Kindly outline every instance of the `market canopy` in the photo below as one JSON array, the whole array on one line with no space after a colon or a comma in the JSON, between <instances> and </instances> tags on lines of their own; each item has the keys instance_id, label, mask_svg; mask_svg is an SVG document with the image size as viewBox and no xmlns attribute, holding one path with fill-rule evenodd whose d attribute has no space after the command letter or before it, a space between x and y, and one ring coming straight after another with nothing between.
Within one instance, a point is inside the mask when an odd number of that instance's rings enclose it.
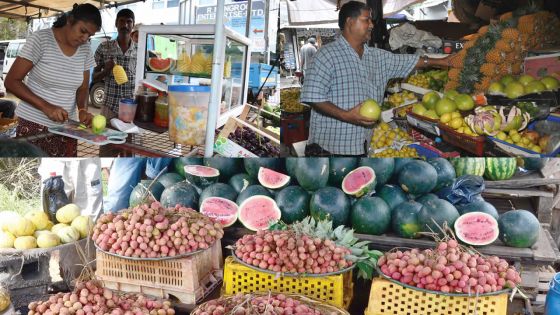
<instances>
[{"instance_id":1,"label":"market canopy","mask_svg":"<svg viewBox=\"0 0 560 315\"><path fill-rule=\"evenodd\" d=\"M334 25L335 28L338 20L337 4L338 0L315 0L311 1L305 0L282 0L287 4L289 25L293 27L305 27L310 26L319 27L323 24ZM388 17L400 12L410 6L422 3L425 6L430 6L437 5L443 2L447 2L447 0L383 0L383 16ZM341 0L340 6L350 0ZM357 0L365 3L365 0Z\"/></svg>"},{"instance_id":2,"label":"market canopy","mask_svg":"<svg viewBox=\"0 0 560 315\"><path fill-rule=\"evenodd\" d=\"M111 6L129 4L144 0L115 0L111 1L99 0L89 0L85 1L75 0L0 0L0 17L3 17L17 19L40 18L55 16L65 12L70 11L75 3L90 3L104 9L107 6Z\"/></svg>"}]
</instances>

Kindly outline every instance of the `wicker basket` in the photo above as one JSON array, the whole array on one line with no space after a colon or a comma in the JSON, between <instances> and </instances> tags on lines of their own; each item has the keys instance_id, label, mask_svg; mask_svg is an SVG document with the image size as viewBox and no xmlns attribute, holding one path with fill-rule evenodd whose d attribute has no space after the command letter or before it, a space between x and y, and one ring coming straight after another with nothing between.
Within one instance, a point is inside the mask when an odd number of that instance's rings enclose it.
<instances>
[{"instance_id":1,"label":"wicker basket","mask_svg":"<svg viewBox=\"0 0 560 315\"><path fill-rule=\"evenodd\" d=\"M345 310L329 304L313 299L307 297L303 295L295 294L284 294L286 296L299 301L304 304L318 310L323 314L349 315L350 313ZM200 305L191 312L191 314L196 315L202 314L202 308L210 301ZM256 297L263 296L267 296L271 293L265 292L251 292L250 294ZM227 301L233 298L231 296L226 296L219 298Z\"/></svg>"}]
</instances>

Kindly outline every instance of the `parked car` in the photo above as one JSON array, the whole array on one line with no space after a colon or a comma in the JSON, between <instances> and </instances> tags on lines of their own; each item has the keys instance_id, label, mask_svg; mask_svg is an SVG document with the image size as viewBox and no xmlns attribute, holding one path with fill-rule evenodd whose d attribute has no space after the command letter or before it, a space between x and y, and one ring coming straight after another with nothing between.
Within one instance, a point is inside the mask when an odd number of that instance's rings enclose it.
<instances>
[{"instance_id":1,"label":"parked car","mask_svg":"<svg viewBox=\"0 0 560 315\"><path fill-rule=\"evenodd\" d=\"M5 79L6 76L11 67L15 60L19 52L22 48L25 43L26 39L19 39L17 40L12 40L7 42L9 42L7 46L6 51L3 62L2 71L2 77Z\"/></svg>"}]
</instances>

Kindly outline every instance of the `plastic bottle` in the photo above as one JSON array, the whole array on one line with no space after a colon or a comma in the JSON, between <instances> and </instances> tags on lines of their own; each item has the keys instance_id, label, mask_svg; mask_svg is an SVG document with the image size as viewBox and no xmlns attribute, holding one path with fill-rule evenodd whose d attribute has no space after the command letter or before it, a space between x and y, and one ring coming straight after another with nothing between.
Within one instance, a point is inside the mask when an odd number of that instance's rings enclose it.
<instances>
[{"instance_id":1,"label":"plastic bottle","mask_svg":"<svg viewBox=\"0 0 560 315\"><path fill-rule=\"evenodd\" d=\"M69 199L64 190L64 182L61 176L57 176L56 173L52 172L50 177L43 182L43 189L42 193L43 199L43 211L48 215L50 220L55 224L59 221L56 220L56 211L61 208L61 207L70 203Z\"/></svg>"},{"instance_id":2,"label":"plastic bottle","mask_svg":"<svg viewBox=\"0 0 560 315\"><path fill-rule=\"evenodd\" d=\"M155 102L155 107L154 124L157 126L165 128L168 127L169 117L168 106L168 102L166 94L162 92L158 97Z\"/></svg>"},{"instance_id":3,"label":"plastic bottle","mask_svg":"<svg viewBox=\"0 0 560 315\"><path fill-rule=\"evenodd\" d=\"M550 284L550 288L547 294L546 299L545 306L544 315L555 315L560 314L560 273L557 273L551 281Z\"/></svg>"}]
</instances>

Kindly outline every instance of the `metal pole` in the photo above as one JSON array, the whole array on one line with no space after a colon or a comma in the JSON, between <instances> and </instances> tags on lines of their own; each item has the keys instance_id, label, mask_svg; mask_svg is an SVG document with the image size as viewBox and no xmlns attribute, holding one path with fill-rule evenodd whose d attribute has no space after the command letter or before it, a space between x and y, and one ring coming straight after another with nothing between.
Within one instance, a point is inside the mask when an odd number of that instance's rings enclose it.
<instances>
[{"instance_id":1,"label":"metal pole","mask_svg":"<svg viewBox=\"0 0 560 315\"><path fill-rule=\"evenodd\" d=\"M225 1L217 1L215 27L212 68L211 87L211 93L208 111L205 148L204 157L212 157L214 152L213 147L214 143L215 131L217 124L218 116L220 112L220 107L222 92L222 86L223 68L222 61L224 60L225 48L224 17L224 9Z\"/></svg>"},{"instance_id":2,"label":"metal pole","mask_svg":"<svg viewBox=\"0 0 560 315\"><path fill-rule=\"evenodd\" d=\"M247 3L247 9L246 28L245 35L247 38L251 38L250 34L251 32L250 28L252 13L252 0L248 0Z\"/></svg>"}]
</instances>

